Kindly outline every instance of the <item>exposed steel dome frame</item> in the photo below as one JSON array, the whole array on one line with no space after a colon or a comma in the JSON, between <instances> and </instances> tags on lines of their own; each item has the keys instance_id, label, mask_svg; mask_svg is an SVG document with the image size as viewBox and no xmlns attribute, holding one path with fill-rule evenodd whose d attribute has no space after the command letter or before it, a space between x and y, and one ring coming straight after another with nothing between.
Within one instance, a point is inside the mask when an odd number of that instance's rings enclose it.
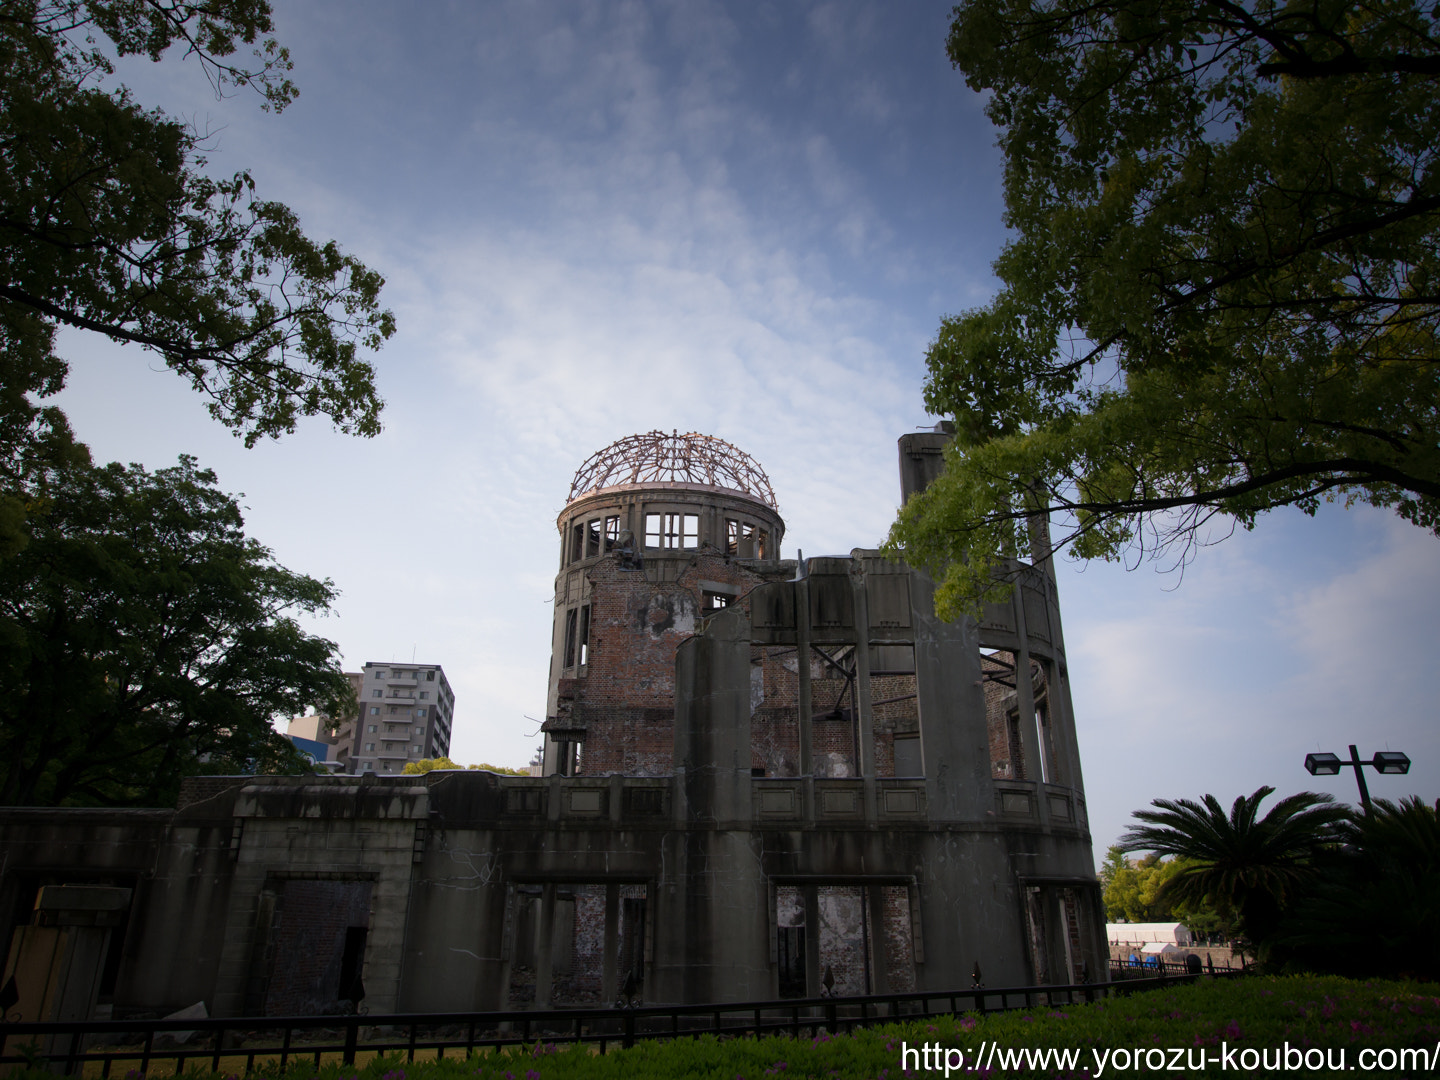
<instances>
[{"instance_id":1,"label":"exposed steel dome frame","mask_svg":"<svg viewBox=\"0 0 1440 1080\"><path fill-rule=\"evenodd\" d=\"M737 491L756 499L778 512L778 507L770 480L759 463L725 440L694 432L683 434L655 430L618 440L586 459L575 473L566 503L592 491L623 485L640 485L656 483L686 483Z\"/></svg>"}]
</instances>

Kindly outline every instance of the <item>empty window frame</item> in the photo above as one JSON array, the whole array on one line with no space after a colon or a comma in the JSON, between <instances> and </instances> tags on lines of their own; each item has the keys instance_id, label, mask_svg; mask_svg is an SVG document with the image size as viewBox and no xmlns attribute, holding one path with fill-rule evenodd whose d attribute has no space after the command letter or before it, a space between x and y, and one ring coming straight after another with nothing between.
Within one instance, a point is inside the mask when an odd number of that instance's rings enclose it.
<instances>
[{"instance_id":1,"label":"empty window frame","mask_svg":"<svg viewBox=\"0 0 1440 1080\"><path fill-rule=\"evenodd\" d=\"M570 542L569 561L578 561L583 555L584 529L583 524L578 521L572 525Z\"/></svg>"},{"instance_id":2,"label":"empty window frame","mask_svg":"<svg viewBox=\"0 0 1440 1080\"><path fill-rule=\"evenodd\" d=\"M564 667L569 668L575 666L577 647L578 613L577 609L571 608L566 613L564 637Z\"/></svg>"},{"instance_id":3,"label":"empty window frame","mask_svg":"<svg viewBox=\"0 0 1440 1080\"><path fill-rule=\"evenodd\" d=\"M768 544L768 532L751 523L745 522L740 524L739 531L739 539L745 541L753 541L754 547L754 557L762 559L766 557L766 551ZM736 547L736 553L739 553L739 543Z\"/></svg>"},{"instance_id":4,"label":"empty window frame","mask_svg":"<svg viewBox=\"0 0 1440 1080\"><path fill-rule=\"evenodd\" d=\"M601 527L602 523L600 519L592 519L586 525L586 539L585 558L597 557L601 552Z\"/></svg>"},{"instance_id":5,"label":"empty window frame","mask_svg":"<svg viewBox=\"0 0 1440 1080\"><path fill-rule=\"evenodd\" d=\"M725 547L726 553L733 556L738 554L740 535L740 523L733 519L725 519Z\"/></svg>"},{"instance_id":6,"label":"empty window frame","mask_svg":"<svg viewBox=\"0 0 1440 1080\"><path fill-rule=\"evenodd\" d=\"M604 520L604 550L608 552L618 546L620 534L620 516L607 516Z\"/></svg>"},{"instance_id":7,"label":"empty window frame","mask_svg":"<svg viewBox=\"0 0 1440 1080\"><path fill-rule=\"evenodd\" d=\"M705 590L703 594L703 609L708 612L722 609L728 606L733 598L727 594Z\"/></svg>"},{"instance_id":8,"label":"empty window frame","mask_svg":"<svg viewBox=\"0 0 1440 1080\"><path fill-rule=\"evenodd\" d=\"M578 659L579 665L583 666L588 663L588 640L590 631L591 613L591 606L587 604L580 609L578 640Z\"/></svg>"},{"instance_id":9,"label":"empty window frame","mask_svg":"<svg viewBox=\"0 0 1440 1080\"><path fill-rule=\"evenodd\" d=\"M670 513L646 514L645 518L646 525L645 540L646 547L669 549L693 549L698 547L698 514Z\"/></svg>"}]
</instances>

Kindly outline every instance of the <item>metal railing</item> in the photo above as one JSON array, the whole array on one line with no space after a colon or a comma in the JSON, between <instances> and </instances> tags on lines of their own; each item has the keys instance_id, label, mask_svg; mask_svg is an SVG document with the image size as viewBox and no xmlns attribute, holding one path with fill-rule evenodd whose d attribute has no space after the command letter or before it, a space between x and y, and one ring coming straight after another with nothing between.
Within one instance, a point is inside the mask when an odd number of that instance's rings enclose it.
<instances>
[{"instance_id":1,"label":"metal railing","mask_svg":"<svg viewBox=\"0 0 1440 1080\"><path fill-rule=\"evenodd\" d=\"M1132 979L1148 975L1159 977L1192 974L1220 975L1239 974L1244 970L1243 966L1235 967L1227 960L1223 966L1215 965L1211 956L1202 961L1198 970L1191 969L1188 959L1166 959L1153 956L1134 961L1122 958L1111 958L1109 964L1111 979Z\"/></svg>"},{"instance_id":2,"label":"metal railing","mask_svg":"<svg viewBox=\"0 0 1440 1080\"><path fill-rule=\"evenodd\" d=\"M2 1023L0 1065L33 1064L72 1075L98 1063L100 1077L108 1078L117 1064L147 1076L156 1063L172 1062L176 1076L189 1065L207 1065L215 1072L247 1073L262 1061L312 1060L317 1068L327 1059L354 1065L358 1053L373 1057L399 1051L411 1062L418 1052L440 1058L535 1044L592 1043L602 1055L611 1044L629 1047L641 1039L696 1037L707 1033L732 1037L850 1031L858 1026L966 1012L980 1013L1082 1003L1196 979L1195 975L1178 974L1123 982L910 992L868 996L770 1000L758 1002L604 1008L567 1008L506 1012Z\"/></svg>"}]
</instances>

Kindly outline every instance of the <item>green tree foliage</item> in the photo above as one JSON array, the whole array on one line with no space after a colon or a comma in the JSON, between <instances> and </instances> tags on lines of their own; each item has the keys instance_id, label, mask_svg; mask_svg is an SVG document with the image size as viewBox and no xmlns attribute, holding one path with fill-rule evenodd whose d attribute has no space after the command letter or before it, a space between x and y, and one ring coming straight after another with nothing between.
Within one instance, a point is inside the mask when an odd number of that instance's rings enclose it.
<instances>
[{"instance_id":1,"label":"green tree foliage","mask_svg":"<svg viewBox=\"0 0 1440 1080\"><path fill-rule=\"evenodd\" d=\"M1321 882L1294 906L1277 936L1291 966L1306 970L1324 970L1357 977L1401 975L1431 979L1440 978L1440 838L1440 816L1435 808L1413 797L1397 804L1381 799L1374 801L1373 815L1353 815L1341 827L1342 846L1327 859Z\"/></svg>"},{"instance_id":2,"label":"green tree foliage","mask_svg":"<svg viewBox=\"0 0 1440 1080\"><path fill-rule=\"evenodd\" d=\"M1157 892L1161 900L1197 907L1209 904L1223 919L1232 920L1254 945L1262 947L1277 929L1283 908L1317 880L1317 861L1338 838L1338 828L1349 812L1326 794L1303 792L1282 799L1260 818L1260 805L1275 789L1264 785L1251 795L1236 798L1228 817L1215 797L1207 795L1200 801L1155 799L1152 810L1137 810L1133 816L1144 824L1132 827L1119 840L1123 851L1142 850L1183 859L1183 864Z\"/></svg>"},{"instance_id":3,"label":"green tree foliage","mask_svg":"<svg viewBox=\"0 0 1440 1080\"><path fill-rule=\"evenodd\" d=\"M53 461L70 440L63 416L36 403L62 387L68 366L55 350L56 327L65 324L150 350L210 399L211 414L252 443L293 430L299 417L324 413L346 432L373 436L380 428L372 368L357 348L376 348L394 332L393 317L378 306L382 278L332 243L310 240L289 207L259 199L249 173L214 178L207 171L199 133L158 111L141 108L125 89L105 90L98 83L114 69L107 52L159 59L174 47L197 60L217 91L248 85L262 92L266 108L279 110L295 97L287 53L268 38L273 26L268 0L7 0L0 12L0 479L4 479L12 549L24 497L14 489L38 455ZM255 47L249 67L233 59L241 47Z\"/></svg>"},{"instance_id":4,"label":"green tree foliage","mask_svg":"<svg viewBox=\"0 0 1440 1080\"><path fill-rule=\"evenodd\" d=\"M463 768L447 756L435 757L408 763L403 767L402 774L419 775L436 770L455 770ZM464 767L468 771L487 771L504 775L529 776L528 770L492 765L485 762Z\"/></svg>"},{"instance_id":5,"label":"green tree foliage","mask_svg":"<svg viewBox=\"0 0 1440 1080\"><path fill-rule=\"evenodd\" d=\"M331 584L294 573L275 563L270 551L246 536L236 499L217 489L215 475L183 457L178 466L152 473L138 467L74 468L53 473L37 486L26 547L0 563L0 803L8 805L172 805L181 777L201 773L301 770L302 758L272 727L273 717L300 715L309 706L340 716L355 704L332 642L304 633L292 616L325 611L335 595Z\"/></svg>"},{"instance_id":6,"label":"green tree foliage","mask_svg":"<svg viewBox=\"0 0 1440 1080\"><path fill-rule=\"evenodd\" d=\"M1145 922L1180 922L1194 932L1204 935L1229 929L1207 898L1179 900L1166 888L1172 879L1192 864L1190 860L1183 858L1164 859L1154 851L1138 860L1127 859L1122 848L1116 845L1108 849L1106 860L1099 874L1107 917L1110 921Z\"/></svg>"},{"instance_id":7,"label":"green tree foliage","mask_svg":"<svg viewBox=\"0 0 1440 1080\"><path fill-rule=\"evenodd\" d=\"M1440 32L1429 0L1318 4L1287 0L968 0L956 9L947 49L973 89L985 91L1005 157L1006 222L1015 233L993 268L1004 285L990 306L945 319L928 355L927 407L957 426L943 477L904 508L889 539L909 560L946 573L938 598L943 611L973 610L997 589L1001 557L1026 547L1028 521L1052 513L1075 556L1116 559L1164 551L1183 559L1216 514L1249 529L1265 510L1292 504L1313 513L1322 498L1390 507L1417 526L1440 529Z\"/></svg>"}]
</instances>

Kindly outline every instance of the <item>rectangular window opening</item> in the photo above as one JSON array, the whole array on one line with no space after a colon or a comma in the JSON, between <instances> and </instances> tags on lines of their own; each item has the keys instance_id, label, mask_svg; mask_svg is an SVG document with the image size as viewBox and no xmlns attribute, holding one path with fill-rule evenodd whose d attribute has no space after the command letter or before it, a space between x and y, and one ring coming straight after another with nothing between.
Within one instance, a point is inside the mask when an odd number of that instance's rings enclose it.
<instances>
[{"instance_id":1,"label":"rectangular window opening","mask_svg":"<svg viewBox=\"0 0 1440 1080\"><path fill-rule=\"evenodd\" d=\"M728 555L734 556L738 553L740 534L739 522L733 519L725 519L725 550Z\"/></svg>"},{"instance_id":2,"label":"rectangular window opening","mask_svg":"<svg viewBox=\"0 0 1440 1080\"><path fill-rule=\"evenodd\" d=\"M564 667L569 668L575 665L577 641L577 624L578 614L577 610L573 608L567 611L566 616L564 646Z\"/></svg>"},{"instance_id":3,"label":"rectangular window opening","mask_svg":"<svg viewBox=\"0 0 1440 1080\"><path fill-rule=\"evenodd\" d=\"M618 546L620 533L620 520L618 516L607 516L604 520L604 549L607 553Z\"/></svg>"},{"instance_id":4,"label":"rectangular window opening","mask_svg":"<svg viewBox=\"0 0 1440 1080\"><path fill-rule=\"evenodd\" d=\"M579 663L582 667L588 663L588 640L590 631L591 605L584 605L580 610L578 650Z\"/></svg>"},{"instance_id":5,"label":"rectangular window opening","mask_svg":"<svg viewBox=\"0 0 1440 1080\"><path fill-rule=\"evenodd\" d=\"M572 527L571 533L570 558L571 562L579 560L583 555L583 544L584 540L583 525L579 522L575 522Z\"/></svg>"},{"instance_id":6,"label":"rectangular window opening","mask_svg":"<svg viewBox=\"0 0 1440 1080\"><path fill-rule=\"evenodd\" d=\"M647 513L645 517L645 547L650 548L658 548L662 546L662 515Z\"/></svg>"},{"instance_id":7,"label":"rectangular window opening","mask_svg":"<svg viewBox=\"0 0 1440 1080\"><path fill-rule=\"evenodd\" d=\"M586 532L586 545L585 554L587 558L598 556L601 550L601 519L592 519L587 523Z\"/></svg>"}]
</instances>

